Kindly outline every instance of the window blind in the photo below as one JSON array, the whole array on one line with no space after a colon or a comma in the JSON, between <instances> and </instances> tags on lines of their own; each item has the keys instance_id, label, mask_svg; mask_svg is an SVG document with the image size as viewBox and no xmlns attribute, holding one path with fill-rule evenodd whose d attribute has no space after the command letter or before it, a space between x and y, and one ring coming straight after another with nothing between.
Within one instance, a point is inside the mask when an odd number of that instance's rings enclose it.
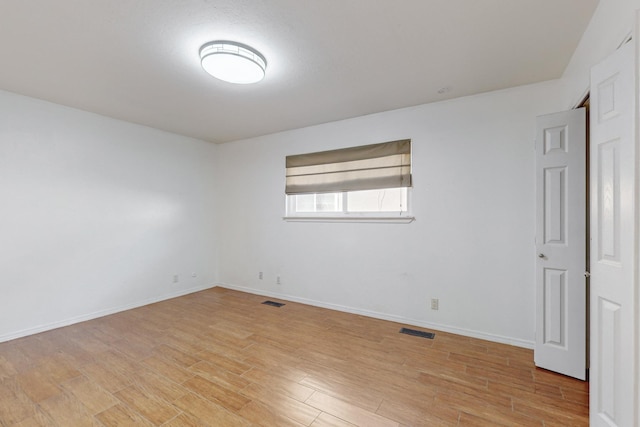
<instances>
[{"instance_id":1,"label":"window blind","mask_svg":"<svg viewBox=\"0 0 640 427\"><path fill-rule=\"evenodd\" d=\"M411 187L411 140L407 139L363 146L297 155L286 156L286 184L285 193L289 195L311 193L335 192L407 187Z\"/></svg>"}]
</instances>

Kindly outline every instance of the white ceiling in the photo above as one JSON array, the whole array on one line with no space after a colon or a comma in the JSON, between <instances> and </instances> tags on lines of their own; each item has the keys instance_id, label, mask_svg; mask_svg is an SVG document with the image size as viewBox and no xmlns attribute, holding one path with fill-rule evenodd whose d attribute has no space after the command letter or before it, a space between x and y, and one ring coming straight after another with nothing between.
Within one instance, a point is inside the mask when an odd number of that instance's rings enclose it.
<instances>
[{"instance_id":1,"label":"white ceiling","mask_svg":"<svg viewBox=\"0 0 640 427\"><path fill-rule=\"evenodd\" d=\"M218 143L399 108L558 78L563 72L597 4L595 0L113 0L21 0L0 2L0 88L53 102ZM255 47L268 59L266 79L255 85L234 85L213 79L200 68L198 53L201 44L218 39L233 40Z\"/></svg>"}]
</instances>

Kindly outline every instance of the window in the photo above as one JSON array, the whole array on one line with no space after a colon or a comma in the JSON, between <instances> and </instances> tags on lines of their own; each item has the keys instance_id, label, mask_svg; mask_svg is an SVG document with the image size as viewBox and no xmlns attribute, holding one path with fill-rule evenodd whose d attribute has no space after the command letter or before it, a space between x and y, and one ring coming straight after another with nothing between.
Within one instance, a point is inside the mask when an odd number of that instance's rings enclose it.
<instances>
[{"instance_id":1,"label":"window","mask_svg":"<svg viewBox=\"0 0 640 427\"><path fill-rule=\"evenodd\" d=\"M346 214L352 214L395 213L402 214L407 212L407 188L396 188L394 189L382 189L332 193L317 193L292 195L288 196L288 215L311 214L329 214L333 213Z\"/></svg>"},{"instance_id":2,"label":"window","mask_svg":"<svg viewBox=\"0 0 640 427\"><path fill-rule=\"evenodd\" d=\"M408 214L408 201L411 184L411 148L410 139L384 143L287 157L286 191L287 197L287 219L303 218L307 219L348 218L354 219L381 218L392 219L401 218L412 219Z\"/></svg>"}]
</instances>

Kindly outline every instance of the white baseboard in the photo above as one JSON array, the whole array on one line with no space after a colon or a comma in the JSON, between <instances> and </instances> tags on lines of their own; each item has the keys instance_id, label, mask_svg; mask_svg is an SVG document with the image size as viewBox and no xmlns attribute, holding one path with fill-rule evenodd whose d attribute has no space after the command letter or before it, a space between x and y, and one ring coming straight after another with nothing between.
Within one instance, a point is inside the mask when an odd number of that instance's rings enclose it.
<instances>
[{"instance_id":1,"label":"white baseboard","mask_svg":"<svg viewBox=\"0 0 640 427\"><path fill-rule=\"evenodd\" d=\"M212 288L218 285L207 285L181 290L177 292L150 298L137 302L82 315L47 324L25 329L0 336L0 343L27 336L90 320L143 306L170 299Z\"/></svg>"},{"instance_id":2,"label":"white baseboard","mask_svg":"<svg viewBox=\"0 0 640 427\"><path fill-rule=\"evenodd\" d=\"M535 343L531 341L508 337L472 330L444 325L436 323L420 321L415 319L335 304L273 292L224 283L220 283L213 285L207 285L183 290L173 293L151 298L133 303L82 315L47 324L25 329L0 336L0 342L3 342L39 333L113 314L204 290L213 288L217 286L263 296L325 308L374 318L456 334L525 348L533 349Z\"/></svg>"},{"instance_id":3,"label":"white baseboard","mask_svg":"<svg viewBox=\"0 0 640 427\"><path fill-rule=\"evenodd\" d=\"M490 341L530 349L534 348L535 342L472 330L417 320L400 316L366 310L298 297L290 295L258 289L223 283L219 283L217 286L225 288L288 301L301 303L313 306L370 317L378 319L386 320L408 325L421 327Z\"/></svg>"}]
</instances>

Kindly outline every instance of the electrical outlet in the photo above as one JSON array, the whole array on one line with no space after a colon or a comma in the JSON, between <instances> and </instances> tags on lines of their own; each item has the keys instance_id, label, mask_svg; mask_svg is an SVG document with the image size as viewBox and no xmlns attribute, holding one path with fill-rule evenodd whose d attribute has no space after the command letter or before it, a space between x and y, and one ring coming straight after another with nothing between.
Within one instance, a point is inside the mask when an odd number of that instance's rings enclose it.
<instances>
[{"instance_id":1,"label":"electrical outlet","mask_svg":"<svg viewBox=\"0 0 640 427\"><path fill-rule=\"evenodd\" d=\"M258 279L262 280L263 278L263 273L261 270L258 274Z\"/></svg>"},{"instance_id":2,"label":"electrical outlet","mask_svg":"<svg viewBox=\"0 0 640 427\"><path fill-rule=\"evenodd\" d=\"M276 284L279 285L281 284L281 280L280 276L277 276L276 279Z\"/></svg>"},{"instance_id":3,"label":"electrical outlet","mask_svg":"<svg viewBox=\"0 0 640 427\"><path fill-rule=\"evenodd\" d=\"M439 299L435 298L432 298L431 301L431 310L439 310Z\"/></svg>"},{"instance_id":4,"label":"electrical outlet","mask_svg":"<svg viewBox=\"0 0 640 427\"><path fill-rule=\"evenodd\" d=\"M175 274L174 276L173 274L173 283L178 283L179 281L179 275Z\"/></svg>"}]
</instances>

